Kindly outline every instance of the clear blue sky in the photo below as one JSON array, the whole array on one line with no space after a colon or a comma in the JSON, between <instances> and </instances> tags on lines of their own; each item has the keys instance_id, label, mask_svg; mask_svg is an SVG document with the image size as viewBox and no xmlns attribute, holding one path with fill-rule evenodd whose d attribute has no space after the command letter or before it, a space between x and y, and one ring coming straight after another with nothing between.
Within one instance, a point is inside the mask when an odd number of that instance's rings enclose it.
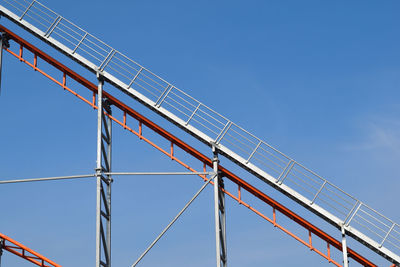
<instances>
[{"instance_id":1,"label":"clear blue sky","mask_svg":"<svg viewBox=\"0 0 400 267\"><path fill-rule=\"evenodd\" d=\"M46 5L208 105L399 223L400 213L398 208L400 141L399 99L400 95L399 1L309 1L83 1L42 1ZM2 91L0 98L1 129L0 136L0 179L39 177L93 173L96 157L96 112L6 53L4 60ZM10 236L65 266L94 266L95 251L95 182L87 180L1 186L0 232ZM202 184L198 177L117 177L113 185L113 266L129 266ZM229 266L329 266L325 260L233 201L227 200ZM215 254L212 191L209 187L181 219L143 261L141 266L214 266ZM115 171L185 171L181 167L115 125L114 134L113 167ZM338 238L340 234L294 203L265 185L262 189ZM3 18L1 22L78 71L82 69ZM131 102L133 106L186 140L191 141L183 132L142 108L139 103ZM3 259L5 267L32 266L6 253ZM360 251L379 264L388 264L369 250ZM245 180L256 181L250 174L238 171ZM199 149L212 156L205 146L194 142ZM87 78L94 81L95 76L83 71ZM355 241L350 240L350 245L359 247Z\"/></svg>"}]
</instances>

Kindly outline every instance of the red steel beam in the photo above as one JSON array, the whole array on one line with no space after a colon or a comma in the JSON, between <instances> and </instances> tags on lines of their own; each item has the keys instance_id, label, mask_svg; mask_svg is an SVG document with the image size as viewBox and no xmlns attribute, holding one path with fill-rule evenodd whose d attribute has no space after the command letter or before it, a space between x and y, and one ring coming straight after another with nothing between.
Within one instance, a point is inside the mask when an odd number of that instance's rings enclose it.
<instances>
[{"instance_id":1,"label":"red steel beam","mask_svg":"<svg viewBox=\"0 0 400 267\"><path fill-rule=\"evenodd\" d=\"M330 258L330 245L341 251L342 251L342 243L331 236L308 221L268 196L262 192L222 166L218 166L221 174L239 186L238 198L224 189L224 192L265 219L269 221L279 228L316 252L338 266L341 266ZM203 163L206 166L212 167L212 160L188 144L181 140L108 93L103 91L103 96L108 99L110 103L124 112L124 118L122 122L107 114L111 118L126 129L129 130L167 155L178 161L173 155L173 145L175 145ZM82 97L70 89L66 85L66 77L68 76L81 84L93 92L93 98L97 93L97 86L66 66L9 30L0 24L0 31L5 32L9 38L20 45L20 51L19 55L6 48L6 50L47 77L63 87L96 109L94 98L90 101ZM309 231L310 239L309 244L276 223L275 209ZM240 196L240 190L241 188L247 191L260 200L272 207L274 219L272 220L265 216L242 200ZM170 154L142 136L141 130L142 124L171 142L171 152ZM59 70L63 73L63 82L61 83L37 67L37 56ZM328 256L322 253L312 246L311 241L311 233L317 236L327 242ZM348 247L348 256L364 266L376 266L375 264ZM134 131L126 125L126 114L139 121L139 132ZM22 54L22 48L25 48L34 54L34 63L32 64L23 59ZM180 161L179 163L192 170L189 166Z\"/></svg>"},{"instance_id":2,"label":"red steel beam","mask_svg":"<svg viewBox=\"0 0 400 267\"><path fill-rule=\"evenodd\" d=\"M20 243L1 233L0 234L0 240L3 249L20 257L25 259L26 260L39 266L46 267L61 267L61 265L57 264L38 253L25 246Z\"/></svg>"}]
</instances>

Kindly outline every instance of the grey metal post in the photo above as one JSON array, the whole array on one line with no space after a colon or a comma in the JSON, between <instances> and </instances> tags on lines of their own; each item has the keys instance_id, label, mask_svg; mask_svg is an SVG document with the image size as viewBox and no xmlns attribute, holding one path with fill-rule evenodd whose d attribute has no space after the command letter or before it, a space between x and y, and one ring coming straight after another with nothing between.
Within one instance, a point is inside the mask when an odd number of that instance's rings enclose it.
<instances>
[{"instance_id":1,"label":"grey metal post","mask_svg":"<svg viewBox=\"0 0 400 267\"><path fill-rule=\"evenodd\" d=\"M107 201L109 213L109 220L107 220L107 243L109 259L109 267L111 266L111 190L112 178L110 174L106 175L108 181L109 181L107 188ZM107 153L108 165L107 172L112 172L111 165L112 158L111 157L112 153L111 149L112 141L112 121L110 117L107 117L107 130L109 134L108 141L109 141L107 147ZM106 105L107 112L111 115L111 107L107 100Z\"/></svg>"},{"instance_id":2,"label":"grey metal post","mask_svg":"<svg viewBox=\"0 0 400 267\"><path fill-rule=\"evenodd\" d=\"M0 42L0 95L1 93L1 86L2 70L2 66L3 50L3 37L4 33L2 31L0 34L1 35Z\"/></svg>"},{"instance_id":3,"label":"grey metal post","mask_svg":"<svg viewBox=\"0 0 400 267\"><path fill-rule=\"evenodd\" d=\"M0 96L1 94L1 90L2 72L2 67L3 51L3 47L9 47L8 39L7 39L5 34L4 32L0 32Z\"/></svg>"},{"instance_id":4,"label":"grey metal post","mask_svg":"<svg viewBox=\"0 0 400 267\"><path fill-rule=\"evenodd\" d=\"M224 188L223 180L218 171L218 167L219 163L218 154L214 145L213 148L213 155L214 153L213 162L213 169L217 176L214 180L214 196L215 218L216 242L216 253L217 267L227 267L227 257L226 234L226 226L225 203L225 197L224 192L220 189Z\"/></svg>"},{"instance_id":5,"label":"grey metal post","mask_svg":"<svg viewBox=\"0 0 400 267\"><path fill-rule=\"evenodd\" d=\"M111 267L111 187L112 179L110 174L111 172L111 151L112 129L111 119L104 113L111 114L111 109L107 100L103 99L103 89L104 81L102 76L98 75L98 99L97 103L98 111L97 148L97 160L96 169L97 188L96 211L96 267ZM103 220L107 224L104 226Z\"/></svg>"},{"instance_id":6,"label":"grey metal post","mask_svg":"<svg viewBox=\"0 0 400 267\"><path fill-rule=\"evenodd\" d=\"M1 267L1 261L3 250L3 246L4 240L0 238L0 267Z\"/></svg>"},{"instance_id":7,"label":"grey metal post","mask_svg":"<svg viewBox=\"0 0 400 267\"><path fill-rule=\"evenodd\" d=\"M343 260L343 267L348 267L349 265L348 259L347 248L346 236L344 227L341 228L342 238L342 244Z\"/></svg>"}]
</instances>

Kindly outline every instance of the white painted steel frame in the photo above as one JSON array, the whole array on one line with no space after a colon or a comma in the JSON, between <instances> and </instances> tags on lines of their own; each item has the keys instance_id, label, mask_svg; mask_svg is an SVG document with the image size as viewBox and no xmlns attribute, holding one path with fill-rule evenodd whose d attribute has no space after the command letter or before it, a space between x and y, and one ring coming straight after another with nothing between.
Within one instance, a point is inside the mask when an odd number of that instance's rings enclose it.
<instances>
[{"instance_id":1,"label":"white painted steel frame","mask_svg":"<svg viewBox=\"0 0 400 267\"><path fill-rule=\"evenodd\" d=\"M36 1L30 2L19 0L0 0L0 13L39 38L57 49L94 73L100 73L104 79L187 132L209 146L215 145L220 153L283 193L335 226L339 229L343 227L346 233L389 260L396 263L400 262L399 254L392 251L386 245L391 245L400 251L400 226L313 172L206 106L98 39ZM54 33L62 37L63 43L54 38ZM10 9L17 7L18 15L7 8L8 4ZM367 227L362 223L371 223ZM43 19L43 15L51 19ZM78 38L71 34L79 34ZM363 215L369 216L367 220ZM31 23L25 19L30 19Z\"/></svg>"},{"instance_id":2,"label":"white painted steel frame","mask_svg":"<svg viewBox=\"0 0 400 267\"><path fill-rule=\"evenodd\" d=\"M343 262L343 267L348 267L349 265L347 249L347 243L345 231L343 227L341 228L342 238L342 246Z\"/></svg>"}]
</instances>

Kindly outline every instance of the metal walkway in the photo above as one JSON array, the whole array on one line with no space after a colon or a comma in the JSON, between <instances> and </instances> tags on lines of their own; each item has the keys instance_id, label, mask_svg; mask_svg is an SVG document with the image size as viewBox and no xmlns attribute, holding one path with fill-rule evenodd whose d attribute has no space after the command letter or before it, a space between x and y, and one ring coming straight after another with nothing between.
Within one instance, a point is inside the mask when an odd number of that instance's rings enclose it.
<instances>
[{"instance_id":1,"label":"metal walkway","mask_svg":"<svg viewBox=\"0 0 400 267\"><path fill-rule=\"evenodd\" d=\"M399 225L305 167L268 144L161 78L77 26L46 7L37 1L30 2L23 0L0 0L0 13L9 19L57 49L94 73L104 78L105 80L209 146L216 148L218 152L308 209L314 213L382 256L396 264L400 264L400 232Z\"/></svg>"}]
</instances>

